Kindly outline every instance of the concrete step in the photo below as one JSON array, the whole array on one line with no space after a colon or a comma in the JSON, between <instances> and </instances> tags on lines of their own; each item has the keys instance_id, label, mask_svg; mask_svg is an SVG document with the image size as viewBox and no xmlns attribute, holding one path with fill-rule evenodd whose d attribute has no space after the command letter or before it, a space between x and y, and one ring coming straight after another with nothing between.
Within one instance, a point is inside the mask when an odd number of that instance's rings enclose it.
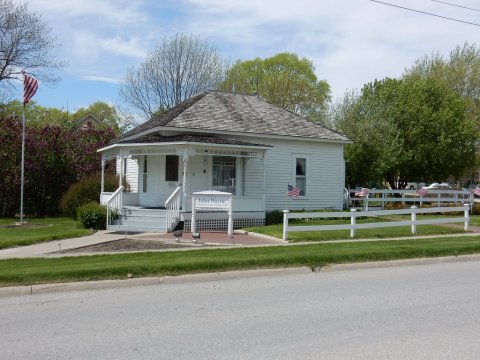
<instances>
[{"instance_id":1,"label":"concrete step","mask_svg":"<svg viewBox=\"0 0 480 360\"><path fill-rule=\"evenodd\" d=\"M150 219L137 219L133 220L129 219L118 219L113 222L114 225L120 225L129 226L142 227L140 226L146 227L150 227L165 228L166 221L157 221Z\"/></svg>"},{"instance_id":2,"label":"concrete step","mask_svg":"<svg viewBox=\"0 0 480 360\"><path fill-rule=\"evenodd\" d=\"M162 233L166 233L164 228L139 226L127 225L109 225L108 230L113 231L123 232L136 233L149 232Z\"/></svg>"},{"instance_id":3,"label":"concrete step","mask_svg":"<svg viewBox=\"0 0 480 360\"><path fill-rule=\"evenodd\" d=\"M129 217L144 217L161 218L165 218L166 216L166 211L164 210L142 209L131 209L125 208L121 211L122 216Z\"/></svg>"}]
</instances>

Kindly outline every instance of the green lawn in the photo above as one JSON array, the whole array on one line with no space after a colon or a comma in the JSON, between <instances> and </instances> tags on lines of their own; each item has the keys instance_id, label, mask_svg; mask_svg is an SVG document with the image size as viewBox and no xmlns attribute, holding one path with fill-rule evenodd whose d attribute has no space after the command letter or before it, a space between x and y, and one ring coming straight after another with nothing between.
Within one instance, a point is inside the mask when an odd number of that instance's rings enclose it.
<instances>
[{"instance_id":1,"label":"green lawn","mask_svg":"<svg viewBox=\"0 0 480 360\"><path fill-rule=\"evenodd\" d=\"M192 273L267 268L277 268L307 266L311 267L322 266L333 263L345 263L454 255L480 253L480 236L452 237L451 238L353 243L331 243L251 248L196 250L172 252L158 252L55 258L12 259L0 261L0 286L6 286L88 280L113 279L125 279L129 275L135 277L173 275Z\"/></svg>"},{"instance_id":2,"label":"green lawn","mask_svg":"<svg viewBox=\"0 0 480 360\"><path fill-rule=\"evenodd\" d=\"M350 230L334 230L330 231L318 231L288 232L288 240L291 242L306 241L323 241L345 239L350 238ZM364 229L356 230L356 234L355 238L386 238L406 236L412 236L410 225L403 227L399 227L372 229ZM435 235L459 233L463 232L463 230L434 225L422 225L417 227L417 235ZM253 227L245 230L263 234L282 239L283 224L277 224L260 227ZM300 221L295 223L291 223L292 226L309 225L323 225L348 224L349 220L313 220L311 221ZM383 218L370 218L362 220L358 220L357 223L386 222L390 220ZM418 215L417 219L424 219ZM480 224L480 216L478 220Z\"/></svg>"},{"instance_id":3,"label":"green lawn","mask_svg":"<svg viewBox=\"0 0 480 360\"><path fill-rule=\"evenodd\" d=\"M0 249L9 247L29 245L31 244L53 240L77 237L91 234L90 230L78 228L76 222L69 218L45 218L43 219L27 219L28 225L33 225L35 226L15 227L6 227L4 226L12 225L19 220L11 219L0 219Z\"/></svg>"}]
</instances>

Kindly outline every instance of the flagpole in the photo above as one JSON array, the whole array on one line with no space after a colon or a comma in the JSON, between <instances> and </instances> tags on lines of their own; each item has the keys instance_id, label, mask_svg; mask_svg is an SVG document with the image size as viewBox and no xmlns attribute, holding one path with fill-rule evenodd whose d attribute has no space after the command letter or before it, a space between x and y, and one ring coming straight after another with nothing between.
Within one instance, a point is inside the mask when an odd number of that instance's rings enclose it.
<instances>
[{"instance_id":1,"label":"flagpole","mask_svg":"<svg viewBox=\"0 0 480 360\"><path fill-rule=\"evenodd\" d=\"M21 188L20 209L20 224L23 224L23 218L24 210L23 212L24 188L24 164L25 142L25 130L26 126L25 111L25 103L23 104L22 123L22 143L21 164Z\"/></svg>"}]
</instances>

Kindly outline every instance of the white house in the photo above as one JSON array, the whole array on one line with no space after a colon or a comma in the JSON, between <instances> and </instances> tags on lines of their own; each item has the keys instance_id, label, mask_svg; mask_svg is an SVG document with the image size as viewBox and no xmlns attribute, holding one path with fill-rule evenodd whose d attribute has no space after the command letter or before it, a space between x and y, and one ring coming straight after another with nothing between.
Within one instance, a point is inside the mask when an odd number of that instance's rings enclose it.
<instances>
[{"instance_id":1,"label":"white house","mask_svg":"<svg viewBox=\"0 0 480 360\"><path fill-rule=\"evenodd\" d=\"M211 91L207 91L190 98L135 128L99 151L102 156L102 170L109 159L117 159L117 169L120 174L119 189L114 193L105 193L102 186L101 202L120 212L122 217L109 225L110 229L130 231L170 231L182 220L186 229L191 229L192 193L210 190L232 193L233 220L235 228L264 224L265 213L277 209L342 209L345 174L343 146L351 141L343 135L314 123L269 103L256 96ZM197 229L218 229L227 227L227 212L211 210L196 213ZM288 186L300 188L299 197L287 197ZM130 186L130 192L122 191L126 180Z\"/></svg>"}]
</instances>

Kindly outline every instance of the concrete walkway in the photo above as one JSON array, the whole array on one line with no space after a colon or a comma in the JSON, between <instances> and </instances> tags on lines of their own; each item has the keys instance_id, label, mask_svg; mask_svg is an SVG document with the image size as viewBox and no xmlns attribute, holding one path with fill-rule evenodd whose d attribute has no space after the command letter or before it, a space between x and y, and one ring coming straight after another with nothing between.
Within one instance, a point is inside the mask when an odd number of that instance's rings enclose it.
<instances>
[{"instance_id":1,"label":"concrete walkway","mask_svg":"<svg viewBox=\"0 0 480 360\"><path fill-rule=\"evenodd\" d=\"M68 250L95 245L127 238L137 240L152 240L167 243L175 243L175 238L173 233L162 234L160 233L150 233L128 234L103 230L105 231L99 231L91 235L82 237L45 242L27 246L17 247L0 250L0 259L56 256L54 257L67 256L80 256L100 254L100 252L85 252L76 254L68 253L57 253L60 251ZM199 245L215 247L222 246L223 248L227 247L250 246L281 245L286 243L282 240L259 234L250 234L245 232L237 231L231 236L222 231L202 231L201 237L198 241ZM185 243L192 242L193 240L189 232L183 232L183 236L180 240ZM148 251L163 251L161 250L145 250Z\"/></svg>"},{"instance_id":2,"label":"concrete walkway","mask_svg":"<svg viewBox=\"0 0 480 360\"><path fill-rule=\"evenodd\" d=\"M49 242L45 242L27 246L9 248L0 250L0 259L2 259L32 257L38 257L61 250L67 250L87 246L94 245L106 242L125 238L125 235L120 233L115 233L107 231L99 231L91 235L69 239L57 240Z\"/></svg>"}]
</instances>

